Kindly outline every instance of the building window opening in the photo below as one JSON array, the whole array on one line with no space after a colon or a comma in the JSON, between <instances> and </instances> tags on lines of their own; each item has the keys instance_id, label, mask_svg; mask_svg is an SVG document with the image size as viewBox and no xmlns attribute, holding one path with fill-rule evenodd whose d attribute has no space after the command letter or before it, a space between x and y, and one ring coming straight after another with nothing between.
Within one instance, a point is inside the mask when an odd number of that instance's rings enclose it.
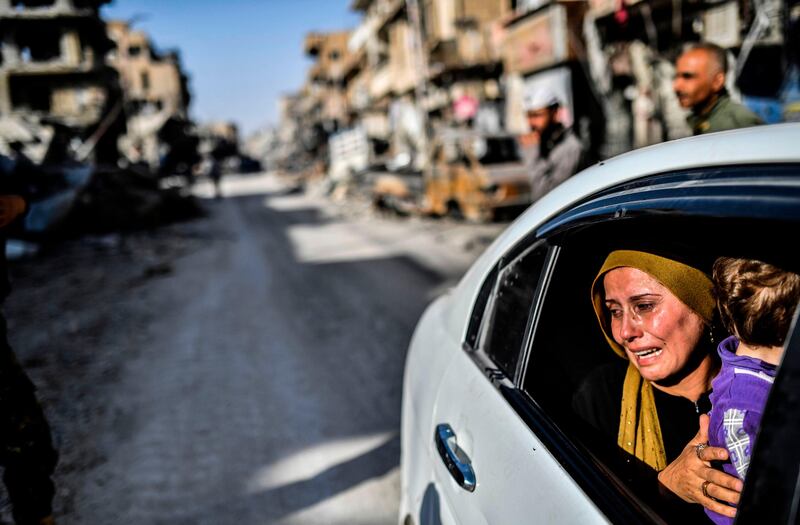
<instances>
[{"instance_id":1,"label":"building window opening","mask_svg":"<svg viewBox=\"0 0 800 525\"><path fill-rule=\"evenodd\" d=\"M96 8L97 4L97 0L72 0L73 6L77 9L85 9Z\"/></svg>"},{"instance_id":2,"label":"building window opening","mask_svg":"<svg viewBox=\"0 0 800 525\"><path fill-rule=\"evenodd\" d=\"M55 0L12 0L12 6L15 10L20 11L30 8L49 7L55 5Z\"/></svg>"},{"instance_id":3,"label":"building window opening","mask_svg":"<svg viewBox=\"0 0 800 525\"><path fill-rule=\"evenodd\" d=\"M149 91L150 87L150 84L149 73L145 71L141 73L141 82L142 90L145 92Z\"/></svg>"},{"instance_id":4,"label":"building window opening","mask_svg":"<svg viewBox=\"0 0 800 525\"><path fill-rule=\"evenodd\" d=\"M12 77L9 82L9 89L11 97L11 104L13 109L27 109L33 111L49 112L51 108L51 86L37 78L30 79L26 77Z\"/></svg>"},{"instance_id":5,"label":"building window opening","mask_svg":"<svg viewBox=\"0 0 800 525\"><path fill-rule=\"evenodd\" d=\"M31 31L27 31L18 35L17 41L20 51L20 58L23 63L40 62L50 61L60 59L61 53L60 38L62 34L49 24L40 30Z\"/></svg>"},{"instance_id":6,"label":"building window opening","mask_svg":"<svg viewBox=\"0 0 800 525\"><path fill-rule=\"evenodd\" d=\"M141 47L139 46L130 46L128 49L128 56L131 57L136 57L140 55L141 53Z\"/></svg>"}]
</instances>

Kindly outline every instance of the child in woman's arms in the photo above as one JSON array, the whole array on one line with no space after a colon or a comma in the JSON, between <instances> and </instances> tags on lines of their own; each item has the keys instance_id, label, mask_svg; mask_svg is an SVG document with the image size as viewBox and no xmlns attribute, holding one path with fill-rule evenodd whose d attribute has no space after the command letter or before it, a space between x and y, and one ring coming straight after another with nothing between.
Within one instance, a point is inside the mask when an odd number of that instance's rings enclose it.
<instances>
[{"instance_id":1,"label":"child in woman's arms","mask_svg":"<svg viewBox=\"0 0 800 525\"><path fill-rule=\"evenodd\" d=\"M730 462L723 465L723 470L744 480L766 401L782 356L784 340L787 336L800 296L800 276L757 260L721 257L714 264L713 279L717 301L723 323L732 335L720 343L718 350L722 364L720 372L712 383L709 435L709 445L726 448L729 452ZM717 524L733 523L731 519L706 509L710 518ZM707 492L708 487L704 484L703 491Z\"/></svg>"}]
</instances>

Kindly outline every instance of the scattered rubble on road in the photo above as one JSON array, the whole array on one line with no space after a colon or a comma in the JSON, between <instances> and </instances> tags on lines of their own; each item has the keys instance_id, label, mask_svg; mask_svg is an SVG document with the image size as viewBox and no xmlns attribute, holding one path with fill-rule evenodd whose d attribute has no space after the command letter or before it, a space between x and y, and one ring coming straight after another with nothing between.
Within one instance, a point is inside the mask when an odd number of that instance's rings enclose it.
<instances>
[{"instance_id":1,"label":"scattered rubble on road","mask_svg":"<svg viewBox=\"0 0 800 525\"><path fill-rule=\"evenodd\" d=\"M39 242L68 237L145 229L201 215L202 210L190 192L190 186L169 187L147 167L134 165L118 166L74 161L65 140L61 128L42 124L29 115L0 117L0 128L5 131L0 135L0 189L8 193L21 195L26 199L28 208L26 215L7 235L16 240L9 252L10 256L32 255L37 249L23 249L21 242Z\"/></svg>"},{"instance_id":2,"label":"scattered rubble on road","mask_svg":"<svg viewBox=\"0 0 800 525\"><path fill-rule=\"evenodd\" d=\"M204 220L173 225L155 231L83 237L77 240L52 243L42 248L38 257L10 263L12 292L5 305L11 344L29 375L38 387L38 394L47 414L61 456L55 477L58 493L55 499L56 515L73 523L73 491L87 469L106 460L97 444L98 440L111 439L121 431L120 408L108 405L108 393L126 362L139 354L150 320L164 313L163 308L152 296L161 279L169 278L175 261L202 248L215 237ZM0 486L0 523L11 523L4 491Z\"/></svg>"},{"instance_id":3,"label":"scattered rubble on road","mask_svg":"<svg viewBox=\"0 0 800 525\"><path fill-rule=\"evenodd\" d=\"M13 292L5 304L11 343L35 384L52 426L62 456L56 472L56 513L64 523L77 523L75 491L86 472L107 461L105 455L110 446L124 440L131 424L125 409L108 401L128 362L136 358L147 343L149 325L159 316L168 315L180 298L164 298L164 287L179 276L181 259L204 250L215 243L229 243L228 233L214 230L213 216L199 220L177 223L151 231L96 234L41 246L38 257L10 263ZM341 223L373 224L382 221L375 242L394 243L405 249L407 238L414 239L407 247L424 253L426 267L434 269L446 259L458 255L459 266L477 255L499 232L503 225L470 225L446 219L438 220L415 217L404 219L377 214L367 199L350 199L340 202L312 198L306 193L298 193L291 184L269 190L270 198L298 200L301 207L323 205L322 214ZM219 206L236 206L233 202L223 201L209 207L213 214ZM0 524L8 517L0 495ZM253 177L241 177L242 184L255 184ZM323 189L313 185L309 193Z\"/></svg>"}]
</instances>

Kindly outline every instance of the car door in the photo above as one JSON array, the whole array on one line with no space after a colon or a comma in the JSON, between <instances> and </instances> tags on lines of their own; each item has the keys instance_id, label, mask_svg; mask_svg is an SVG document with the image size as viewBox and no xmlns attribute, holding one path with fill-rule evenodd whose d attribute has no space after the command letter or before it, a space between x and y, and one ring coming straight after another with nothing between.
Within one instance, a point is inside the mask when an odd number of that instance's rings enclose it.
<instances>
[{"instance_id":1,"label":"car door","mask_svg":"<svg viewBox=\"0 0 800 525\"><path fill-rule=\"evenodd\" d=\"M540 282L550 259L547 245L539 244L501 265L496 281L483 283L494 291L476 334L466 334L467 342L474 339L476 348L467 350L453 359L442 379L430 427L430 457L434 458L435 485L441 501L443 521L450 517L460 524L507 523L607 523L604 516L543 445L541 440L521 418L511 404L518 393L514 387L518 356L530 327L532 308L541 290Z\"/></svg>"}]
</instances>

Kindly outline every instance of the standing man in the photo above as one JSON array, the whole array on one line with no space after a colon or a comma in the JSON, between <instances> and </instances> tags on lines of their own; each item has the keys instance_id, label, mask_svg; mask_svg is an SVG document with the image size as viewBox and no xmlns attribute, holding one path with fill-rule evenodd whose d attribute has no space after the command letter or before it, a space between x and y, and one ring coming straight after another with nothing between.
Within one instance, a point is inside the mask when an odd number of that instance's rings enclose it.
<instances>
[{"instance_id":1,"label":"standing man","mask_svg":"<svg viewBox=\"0 0 800 525\"><path fill-rule=\"evenodd\" d=\"M584 155L583 145L571 128L566 128L559 120L558 114L561 107L561 101L555 93L546 87L529 92L525 97L523 102L530 128L538 138L538 148L534 148L531 167L531 202L535 202L555 187L577 172L582 166Z\"/></svg>"},{"instance_id":2,"label":"standing man","mask_svg":"<svg viewBox=\"0 0 800 525\"><path fill-rule=\"evenodd\" d=\"M34 386L18 362L8 342L6 320L0 311L0 466L4 467L3 478L11 503L14 520L17 525L52 525L54 521L52 514L52 501L55 490L51 478L58 456L52 445L49 426L36 397ZM0 173L0 266L0 306L9 291L5 252L6 228L25 213L26 205L19 182L20 173ZM16 164L15 169L26 169L29 167ZM21 152L21 145L14 151Z\"/></svg>"},{"instance_id":3,"label":"standing man","mask_svg":"<svg viewBox=\"0 0 800 525\"><path fill-rule=\"evenodd\" d=\"M747 108L731 99L725 87L728 64L726 52L717 45L709 43L700 43L692 46L679 57L676 63L676 72L673 87L681 106L692 111L687 120L695 135L763 124L762 120Z\"/></svg>"}]
</instances>

